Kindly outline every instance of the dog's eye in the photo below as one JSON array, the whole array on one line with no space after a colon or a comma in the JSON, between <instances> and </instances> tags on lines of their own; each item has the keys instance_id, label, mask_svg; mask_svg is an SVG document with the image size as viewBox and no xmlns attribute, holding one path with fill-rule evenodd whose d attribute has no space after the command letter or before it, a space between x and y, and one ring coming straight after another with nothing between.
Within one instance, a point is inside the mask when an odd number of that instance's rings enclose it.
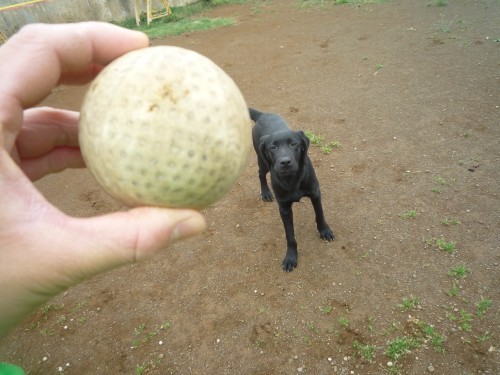
<instances>
[{"instance_id":1,"label":"dog's eye","mask_svg":"<svg viewBox=\"0 0 500 375\"><path fill-rule=\"evenodd\" d=\"M273 151L277 150L278 147L277 146L273 144L274 145L272 145L268 148Z\"/></svg>"},{"instance_id":2,"label":"dog's eye","mask_svg":"<svg viewBox=\"0 0 500 375\"><path fill-rule=\"evenodd\" d=\"M293 141L290 143L291 148L292 147L293 147L297 146L297 142Z\"/></svg>"}]
</instances>

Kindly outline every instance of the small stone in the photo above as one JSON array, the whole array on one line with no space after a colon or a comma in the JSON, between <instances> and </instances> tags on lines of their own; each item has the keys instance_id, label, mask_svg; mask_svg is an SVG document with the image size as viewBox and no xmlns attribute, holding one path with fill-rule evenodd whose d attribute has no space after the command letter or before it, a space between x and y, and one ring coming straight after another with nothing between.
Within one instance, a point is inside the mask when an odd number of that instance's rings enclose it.
<instances>
[{"instance_id":1,"label":"small stone","mask_svg":"<svg viewBox=\"0 0 500 375\"><path fill-rule=\"evenodd\" d=\"M435 368L431 365L429 365L427 369L429 372L434 372L435 370Z\"/></svg>"},{"instance_id":2,"label":"small stone","mask_svg":"<svg viewBox=\"0 0 500 375\"><path fill-rule=\"evenodd\" d=\"M43 357L43 361L45 362L49 359L47 357Z\"/></svg>"},{"instance_id":3,"label":"small stone","mask_svg":"<svg viewBox=\"0 0 500 375\"><path fill-rule=\"evenodd\" d=\"M159 341L159 345L163 345L163 341Z\"/></svg>"},{"instance_id":4,"label":"small stone","mask_svg":"<svg viewBox=\"0 0 500 375\"><path fill-rule=\"evenodd\" d=\"M387 361L387 366L390 367L394 366L393 365L393 362L389 361L388 363Z\"/></svg>"},{"instance_id":5,"label":"small stone","mask_svg":"<svg viewBox=\"0 0 500 375\"><path fill-rule=\"evenodd\" d=\"M297 371L300 373L303 372L303 367L299 367L298 369L297 367Z\"/></svg>"}]
</instances>

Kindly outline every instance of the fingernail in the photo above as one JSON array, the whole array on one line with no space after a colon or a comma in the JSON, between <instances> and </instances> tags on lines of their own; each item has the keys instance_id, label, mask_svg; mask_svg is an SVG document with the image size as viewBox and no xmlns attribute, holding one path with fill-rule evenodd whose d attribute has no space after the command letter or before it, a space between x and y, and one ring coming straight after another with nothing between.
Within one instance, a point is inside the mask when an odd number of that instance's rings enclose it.
<instances>
[{"instance_id":1,"label":"fingernail","mask_svg":"<svg viewBox=\"0 0 500 375\"><path fill-rule=\"evenodd\" d=\"M206 222L204 218L201 214L197 214L192 216L187 219L180 222L176 225L172 232L172 243L195 236L202 233L206 228Z\"/></svg>"}]
</instances>

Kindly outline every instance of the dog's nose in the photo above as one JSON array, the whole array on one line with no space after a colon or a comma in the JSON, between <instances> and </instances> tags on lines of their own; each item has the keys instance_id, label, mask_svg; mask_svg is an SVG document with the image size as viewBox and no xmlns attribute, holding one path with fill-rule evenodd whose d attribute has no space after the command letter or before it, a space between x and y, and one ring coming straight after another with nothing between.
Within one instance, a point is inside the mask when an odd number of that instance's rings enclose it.
<instances>
[{"instance_id":1,"label":"dog's nose","mask_svg":"<svg viewBox=\"0 0 500 375\"><path fill-rule=\"evenodd\" d=\"M280 165L284 167L286 166L290 166L292 162L291 158L287 157L285 157L280 160Z\"/></svg>"}]
</instances>

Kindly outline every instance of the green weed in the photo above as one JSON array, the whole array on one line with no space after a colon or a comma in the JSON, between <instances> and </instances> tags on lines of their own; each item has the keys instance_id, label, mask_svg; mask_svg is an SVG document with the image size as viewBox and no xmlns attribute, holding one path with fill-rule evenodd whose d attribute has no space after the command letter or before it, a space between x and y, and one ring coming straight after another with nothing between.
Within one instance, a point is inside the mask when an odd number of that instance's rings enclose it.
<instances>
[{"instance_id":1,"label":"green weed","mask_svg":"<svg viewBox=\"0 0 500 375\"><path fill-rule=\"evenodd\" d=\"M456 250L456 244L453 242L447 242L443 239L437 239L435 243L435 244L439 249L444 251L448 253L454 253Z\"/></svg>"},{"instance_id":2,"label":"green weed","mask_svg":"<svg viewBox=\"0 0 500 375\"><path fill-rule=\"evenodd\" d=\"M458 265L454 267L449 271L448 275L456 279L460 279L465 278L470 272L468 268L467 270L467 267L463 265Z\"/></svg>"},{"instance_id":3,"label":"green weed","mask_svg":"<svg viewBox=\"0 0 500 375\"><path fill-rule=\"evenodd\" d=\"M492 307L493 301L491 300L482 298L476 305L477 311L476 309L476 314L479 318L483 318L487 310Z\"/></svg>"},{"instance_id":4,"label":"green weed","mask_svg":"<svg viewBox=\"0 0 500 375\"><path fill-rule=\"evenodd\" d=\"M480 343L488 341L490 339L490 335L489 332L485 332L484 334L477 336L476 337L476 342Z\"/></svg>"},{"instance_id":5,"label":"green weed","mask_svg":"<svg viewBox=\"0 0 500 375\"><path fill-rule=\"evenodd\" d=\"M462 309L462 310L459 311L460 317L460 328L464 331L466 332L471 330L472 328L472 324L473 318L472 314Z\"/></svg>"},{"instance_id":6,"label":"green weed","mask_svg":"<svg viewBox=\"0 0 500 375\"><path fill-rule=\"evenodd\" d=\"M348 319L344 317L339 317L337 321L340 326L344 327L348 327L350 323Z\"/></svg>"},{"instance_id":7,"label":"green weed","mask_svg":"<svg viewBox=\"0 0 500 375\"><path fill-rule=\"evenodd\" d=\"M452 286L448 294L450 297L454 297L458 295L459 289L459 288L458 284L454 281L453 280Z\"/></svg>"},{"instance_id":8,"label":"green weed","mask_svg":"<svg viewBox=\"0 0 500 375\"><path fill-rule=\"evenodd\" d=\"M402 215L403 218L408 219L412 219L416 218L417 214L417 211L415 210L411 210L404 212Z\"/></svg>"},{"instance_id":9,"label":"green weed","mask_svg":"<svg viewBox=\"0 0 500 375\"><path fill-rule=\"evenodd\" d=\"M366 345L360 344L356 339L354 342L354 349L356 349L356 354L362 358L364 360L371 362L374 360L375 356L375 351L376 347L375 345L371 345L365 344Z\"/></svg>"},{"instance_id":10,"label":"green weed","mask_svg":"<svg viewBox=\"0 0 500 375\"><path fill-rule=\"evenodd\" d=\"M325 314L330 314L332 311L332 307L330 306L326 306L322 308L321 309L322 313Z\"/></svg>"},{"instance_id":11,"label":"green weed","mask_svg":"<svg viewBox=\"0 0 500 375\"><path fill-rule=\"evenodd\" d=\"M422 322L421 325L421 329L425 337L429 340L435 351L440 353L444 352L444 345L445 337L441 334L436 331L436 329L432 325Z\"/></svg>"},{"instance_id":12,"label":"green weed","mask_svg":"<svg viewBox=\"0 0 500 375\"><path fill-rule=\"evenodd\" d=\"M146 325L147 324L143 323L142 324L135 328L134 330L134 334L137 336L141 335L144 331L146 327Z\"/></svg>"},{"instance_id":13,"label":"green weed","mask_svg":"<svg viewBox=\"0 0 500 375\"><path fill-rule=\"evenodd\" d=\"M42 307L40 310L44 319L48 319L48 314L49 316L50 312L60 310L64 308L64 304L63 303L57 304L50 303Z\"/></svg>"},{"instance_id":14,"label":"green weed","mask_svg":"<svg viewBox=\"0 0 500 375\"><path fill-rule=\"evenodd\" d=\"M316 134L311 131L306 131L305 134L309 139L312 145L313 144L314 146L318 146L318 147L322 145L324 140L324 137Z\"/></svg>"},{"instance_id":15,"label":"green weed","mask_svg":"<svg viewBox=\"0 0 500 375\"><path fill-rule=\"evenodd\" d=\"M448 226L453 225L457 225L461 224L460 220L456 219L445 218L442 222L443 225Z\"/></svg>"},{"instance_id":16,"label":"green weed","mask_svg":"<svg viewBox=\"0 0 500 375\"><path fill-rule=\"evenodd\" d=\"M435 178L434 181L436 183L443 186L448 185L449 185L449 181L442 177L439 176Z\"/></svg>"},{"instance_id":17,"label":"green weed","mask_svg":"<svg viewBox=\"0 0 500 375\"><path fill-rule=\"evenodd\" d=\"M313 146L320 147L320 150L325 154L329 154L331 153L333 148L337 148L340 147L340 142L336 141L325 142L325 137L314 133L315 132L309 131L305 131L305 135L308 137L310 141Z\"/></svg>"},{"instance_id":18,"label":"green weed","mask_svg":"<svg viewBox=\"0 0 500 375\"><path fill-rule=\"evenodd\" d=\"M402 302L403 303L398 306L404 311L407 310L410 310L416 308L419 303L417 298L413 297L409 297L411 298L404 298Z\"/></svg>"},{"instance_id":19,"label":"green weed","mask_svg":"<svg viewBox=\"0 0 500 375\"><path fill-rule=\"evenodd\" d=\"M405 337L401 337L393 340L388 343L385 353L391 360L395 362L402 357L411 352L411 350L418 348L420 346L420 342L413 338Z\"/></svg>"}]
</instances>

